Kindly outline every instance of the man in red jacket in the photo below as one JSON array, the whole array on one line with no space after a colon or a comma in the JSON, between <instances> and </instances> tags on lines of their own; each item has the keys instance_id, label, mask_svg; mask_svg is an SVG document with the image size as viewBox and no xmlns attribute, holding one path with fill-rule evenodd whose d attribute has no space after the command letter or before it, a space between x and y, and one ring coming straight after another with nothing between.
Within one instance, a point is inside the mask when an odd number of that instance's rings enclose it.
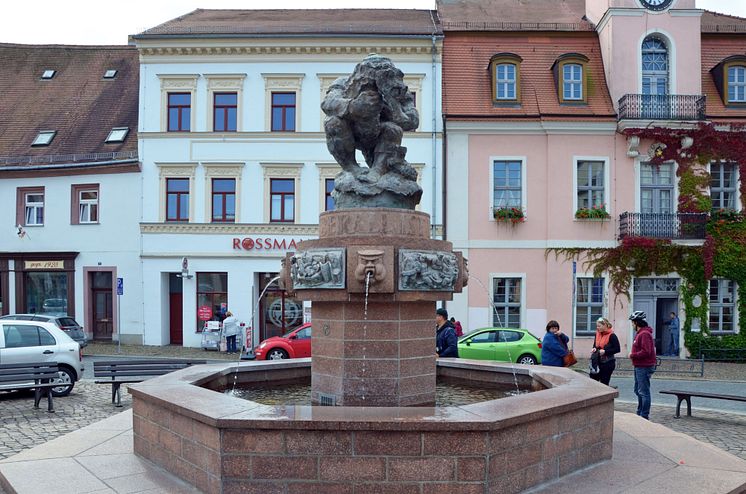
<instances>
[{"instance_id":1,"label":"man in red jacket","mask_svg":"<svg viewBox=\"0 0 746 494\"><path fill-rule=\"evenodd\" d=\"M633 323L636 334L629 357L634 367L634 391L638 398L638 402L637 415L649 420L649 414L651 405L650 384L650 379L655 370L656 362L656 353L652 330L648 325L645 312L641 311L636 311L631 314L629 318Z\"/></svg>"}]
</instances>

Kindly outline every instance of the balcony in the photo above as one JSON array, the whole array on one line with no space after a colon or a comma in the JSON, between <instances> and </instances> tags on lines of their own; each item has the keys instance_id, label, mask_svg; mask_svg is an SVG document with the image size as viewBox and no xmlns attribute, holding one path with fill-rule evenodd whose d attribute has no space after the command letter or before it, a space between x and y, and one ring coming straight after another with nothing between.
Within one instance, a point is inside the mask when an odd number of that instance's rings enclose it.
<instances>
[{"instance_id":1,"label":"balcony","mask_svg":"<svg viewBox=\"0 0 746 494\"><path fill-rule=\"evenodd\" d=\"M706 102L706 97L702 95L659 95L625 94L619 101L619 107L618 116L619 120L659 120L694 121L705 120Z\"/></svg>"},{"instance_id":2,"label":"balcony","mask_svg":"<svg viewBox=\"0 0 746 494\"><path fill-rule=\"evenodd\" d=\"M619 230L619 240L629 237L641 237L676 240L704 240L706 231L705 227L709 216L704 213L634 213L626 212L620 215Z\"/></svg>"}]
</instances>

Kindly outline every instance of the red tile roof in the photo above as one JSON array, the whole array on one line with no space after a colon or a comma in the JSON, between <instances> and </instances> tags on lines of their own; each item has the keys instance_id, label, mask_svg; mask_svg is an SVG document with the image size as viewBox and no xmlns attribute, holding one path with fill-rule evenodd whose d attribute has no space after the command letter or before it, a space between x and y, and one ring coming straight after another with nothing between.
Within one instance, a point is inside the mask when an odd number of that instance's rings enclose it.
<instances>
[{"instance_id":1,"label":"red tile roof","mask_svg":"<svg viewBox=\"0 0 746 494\"><path fill-rule=\"evenodd\" d=\"M742 33L746 34L746 18L744 18L708 11L705 10L701 18L701 29L702 33Z\"/></svg>"},{"instance_id":2,"label":"red tile roof","mask_svg":"<svg viewBox=\"0 0 746 494\"><path fill-rule=\"evenodd\" d=\"M0 166L72 161L70 157L60 155L103 153L100 157L92 157L81 161L104 161L112 153L137 154L137 138L139 78L139 62L137 49L126 46L77 46L0 44L0 131ZM129 133L123 143L105 143L105 139L113 127L129 127ZM39 131L56 130L56 135L49 146L31 146ZM41 80L41 74L48 69L55 70L57 74L50 80ZM107 69L118 70L115 79L102 79Z\"/></svg>"},{"instance_id":3,"label":"red tile roof","mask_svg":"<svg viewBox=\"0 0 746 494\"><path fill-rule=\"evenodd\" d=\"M562 116L573 118L615 119L615 112L607 89L599 43L595 33L543 33L539 34L521 33L480 34L472 33L448 33L444 42L443 69L443 111L450 118L464 117L483 118L533 118ZM560 104L552 70L552 66L559 56L568 53L580 53L589 58L587 81L588 87L588 105ZM496 106L492 103L491 78L488 69L490 59L493 55L504 52L513 53L524 59L520 66L521 102L519 107Z\"/></svg>"},{"instance_id":4,"label":"red tile roof","mask_svg":"<svg viewBox=\"0 0 746 494\"><path fill-rule=\"evenodd\" d=\"M702 35L702 90L707 97L706 112L708 119L721 120L741 120L746 119L746 108L726 107L713 79L713 74L709 71L727 58L734 55L746 56L746 33L742 35Z\"/></svg>"},{"instance_id":5,"label":"red tile roof","mask_svg":"<svg viewBox=\"0 0 746 494\"><path fill-rule=\"evenodd\" d=\"M198 9L187 14L135 35L134 39L139 39L164 35L246 35L358 35L365 34L388 35L424 35L441 34L436 12L428 10L398 9L340 9L276 10L212 10Z\"/></svg>"},{"instance_id":6,"label":"red tile roof","mask_svg":"<svg viewBox=\"0 0 746 494\"><path fill-rule=\"evenodd\" d=\"M437 5L444 31L593 31L595 26L584 18L585 10L585 0L438 0Z\"/></svg>"}]
</instances>

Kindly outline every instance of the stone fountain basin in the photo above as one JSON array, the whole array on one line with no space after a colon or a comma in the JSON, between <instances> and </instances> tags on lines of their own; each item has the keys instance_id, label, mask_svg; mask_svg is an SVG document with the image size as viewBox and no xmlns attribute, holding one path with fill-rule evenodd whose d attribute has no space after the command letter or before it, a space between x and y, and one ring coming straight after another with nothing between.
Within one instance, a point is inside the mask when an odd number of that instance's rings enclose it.
<instances>
[{"instance_id":1,"label":"stone fountain basin","mask_svg":"<svg viewBox=\"0 0 746 494\"><path fill-rule=\"evenodd\" d=\"M210 364L192 367L131 386L135 452L207 493L271 492L518 492L612 457L613 401L618 392L570 369L441 358L437 363L438 376L485 383L514 383L514 374L522 388L530 387L538 391L501 399L454 407L331 407L290 405L278 406L264 405L214 391L232 386L235 374L239 385L254 382L290 382L310 379L311 359L298 359L290 361Z\"/></svg>"}]
</instances>

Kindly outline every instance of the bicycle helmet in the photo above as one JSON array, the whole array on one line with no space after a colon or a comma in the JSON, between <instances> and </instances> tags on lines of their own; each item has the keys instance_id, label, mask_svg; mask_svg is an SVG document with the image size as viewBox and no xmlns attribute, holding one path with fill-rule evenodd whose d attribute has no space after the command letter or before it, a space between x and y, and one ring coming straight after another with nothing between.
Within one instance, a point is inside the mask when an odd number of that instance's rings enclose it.
<instances>
[{"instance_id":1,"label":"bicycle helmet","mask_svg":"<svg viewBox=\"0 0 746 494\"><path fill-rule=\"evenodd\" d=\"M629 317L630 322L631 321L642 321L646 320L647 317L645 312L643 311L634 311Z\"/></svg>"}]
</instances>

